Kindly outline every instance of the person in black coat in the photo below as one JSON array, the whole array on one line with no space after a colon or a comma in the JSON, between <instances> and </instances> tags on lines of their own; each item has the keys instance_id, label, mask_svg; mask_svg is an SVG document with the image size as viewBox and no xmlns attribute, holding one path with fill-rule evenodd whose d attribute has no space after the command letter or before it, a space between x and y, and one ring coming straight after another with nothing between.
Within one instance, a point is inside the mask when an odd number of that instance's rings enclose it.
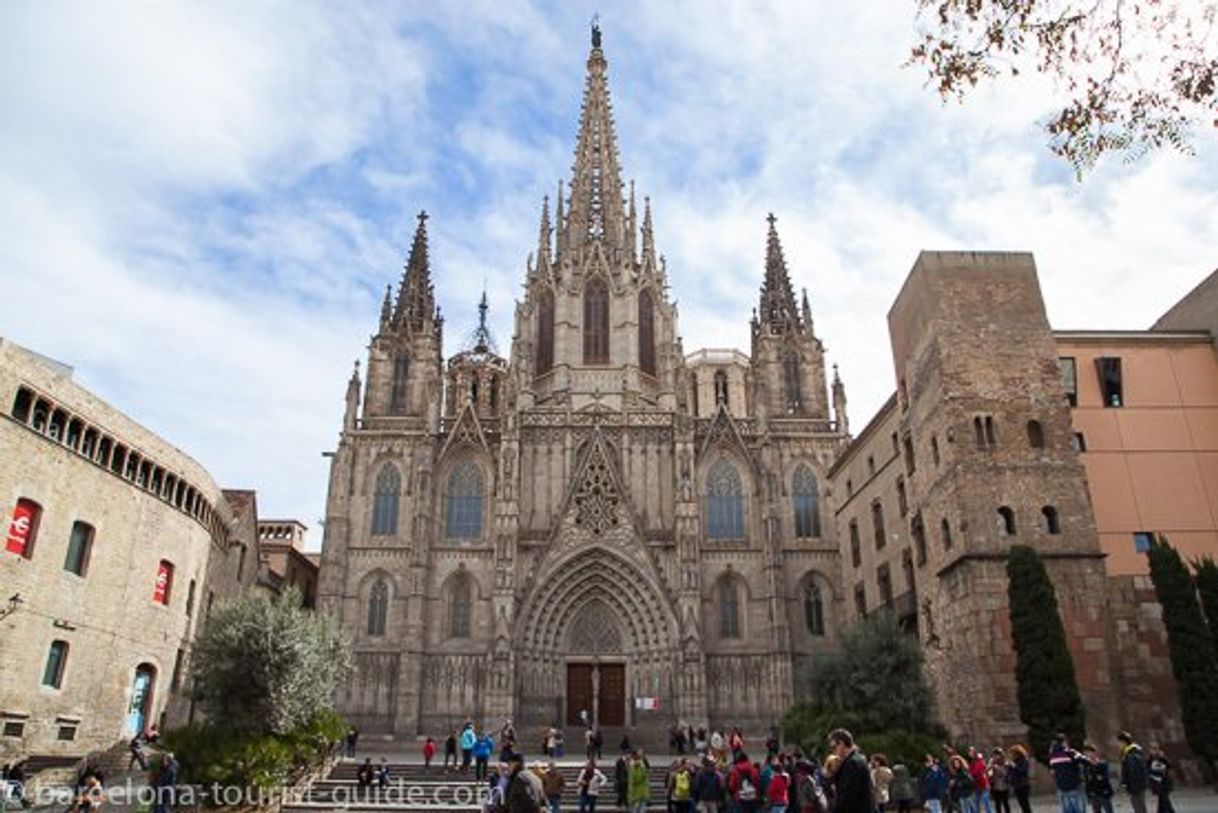
<instances>
[{"instance_id":1,"label":"person in black coat","mask_svg":"<svg viewBox=\"0 0 1218 813\"><path fill-rule=\"evenodd\" d=\"M832 753L840 759L840 764L834 774L834 796L831 813L872 813L872 793L870 772L866 758L855 745L852 735L844 729L838 729L829 734L828 741Z\"/></svg>"}]
</instances>

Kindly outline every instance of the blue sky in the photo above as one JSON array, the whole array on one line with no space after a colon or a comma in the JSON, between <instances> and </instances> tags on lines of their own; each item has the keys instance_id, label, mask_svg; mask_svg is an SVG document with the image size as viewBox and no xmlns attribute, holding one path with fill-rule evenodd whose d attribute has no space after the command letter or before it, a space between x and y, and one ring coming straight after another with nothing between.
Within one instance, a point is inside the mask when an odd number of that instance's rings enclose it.
<instances>
[{"instance_id":1,"label":"blue sky","mask_svg":"<svg viewBox=\"0 0 1218 813\"><path fill-rule=\"evenodd\" d=\"M346 379L374 327L384 287L400 274L418 209L428 209L434 274L451 354L474 325L478 292L486 281L499 346L510 344L513 303L536 240L539 200L570 174L592 4L503 2L459 4L263 2L77 4L15 0L0 7L0 278L9 297L0 334L76 367L78 380L200 460L223 486L257 488L262 515L299 517L319 544L327 470L320 453L336 443ZM943 104L903 62L917 30L912 1L864 0L849 4L617 3L600 7L623 167L653 204L659 250L666 255L686 348L748 346L747 322L762 277L766 213L775 212L794 281L809 289L817 329L847 383L853 426L860 428L893 389L885 315L919 249L1021 249L1035 252L1051 322L1057 327L1143 328L1218 264L1218 164L1213 136L1203 133L1196 158L1160 154L1133 164L1103 162L1082 184L1046 150L1040 128L1057 90L1041 79L982 88L968 105Z\"/></svg>"}]
</instances>

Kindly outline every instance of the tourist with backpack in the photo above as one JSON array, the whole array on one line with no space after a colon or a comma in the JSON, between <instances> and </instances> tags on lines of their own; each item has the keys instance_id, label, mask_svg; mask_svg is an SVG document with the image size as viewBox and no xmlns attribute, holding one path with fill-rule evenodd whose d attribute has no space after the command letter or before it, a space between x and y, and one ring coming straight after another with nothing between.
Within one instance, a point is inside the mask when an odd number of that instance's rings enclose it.
<instances>
[{"instance_id":1,"label":"tourist with backpack","mask_svg":"<svg viewBox=\"0 0 1218 813\"><path fill-rule=\"evenodd\" d=\"M723 796L723 780L713 760L709 757L704 757L701 767L694 778L692 796L697 808L697 813L719 813Z\"/></svg>"},{"instance_id":2,"label":"tourist with backpack","mask_svg":"<svg viewBox=\"0 0 1218 813\"><path fill-rule=\"evenodd\" d=\"M949 775L935 755L927 753L923 769L919 777L919 793L929 813L941 813L943 800L948 794Z\"/></svg>"},{"instance_id":3,"label":"tourist with backpack","mask_svg":"<svg viewBox=\"0 0 1218 813\"><path fill-rule=\"evenodd\" d=\"M1144 750L1133 739L1129 732L1123 730L1117 738L1121 748L1120 775L1120 784L1129 796L1133 813L1147 813L1145 797L1148 787L1147 759Z\"/></svg>"},{"instance_id":4,"label":"tourist with backpack","mask_svg":"<svg viewBox=\"0 0 1218 813\"><path fill-rule=\"evenodd\" d=\"M758 770L751 762L743 751L737 751L734 764L729 772L727 782L730 799L736 811L740 813L756 813L760 805L760 776Z\"/></svg>"},{"instance_id":5,"label":"tourist with backpack","mask_svg":"<svg viewBox=\"0 0 1218 813\"><path fill-rule=\"evenodd\" d=\"M892 777L889 789L890 801L899 813L908 813L912 808L916 798L916 794L909 770L903 763L897 763L891 767Z\"/></svg>"},{"instance_id":6,"label":"tourist with backpack","mask_svg":"<svg viewBox=\"0 0 1218 813\"><path fill-rule=\"evenodd\" d=\"M770 813L786 813L790 799L789 794L789 777L780 761L774 760L772 762L770 775L765 785L766 798Z\"/></svg>"},{"instance_id":7,"label":"tourist with backpack","mask_svg":"<svg viewBox=\"0 0 1218 813\"><path fill-rule=\"evenodd\" d=\"M673 813L691 813L692 795L692 780L691 769L687 762L683 759L675 763L669 778L669 797Z\"/></svg>"},{"instance_id":8,"label":"tourist with backpack","mask_svg":"<svg viewBox=\"0 0 1218 813\"><path fill-rule=\"evenodd\" d=\"M637 749L633 752L629 763L627 800L632 813L646 813L649 804L650 794L650 788L649 765L641 749Z\"/></svg>"},{"instance_id":9,"label":"tourist with backpack","mask_svg":"<svg viewBox=\"0 0 1218 813\"><path fill-rule=\"evenodd\" d=\"M597 768L595 761L590 758L580 773L577 783L579 797L580 813L595 813L600 790L603 784L607 781L607 777Z\"/></svg>"}]
</instances>

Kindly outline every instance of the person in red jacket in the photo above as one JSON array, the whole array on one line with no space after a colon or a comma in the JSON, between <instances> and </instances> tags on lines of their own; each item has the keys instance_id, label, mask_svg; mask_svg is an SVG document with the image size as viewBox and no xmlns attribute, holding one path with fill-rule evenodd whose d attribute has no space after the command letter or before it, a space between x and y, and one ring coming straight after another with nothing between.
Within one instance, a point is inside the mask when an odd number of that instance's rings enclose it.
<instances>
[{"instance_id":1,"label":"person in red jacket","mask_svg":"<svg viewBox=\"0 0 1218 813\"><path fill-rule=\"evenodd\" d=\"M422 752L425 764L425 770L430 771L431 764L436 751L436 742L431 736L427 737L422 749Z\"/></svg>"},{"instance_id":2,"label":"person in red jacket","mask_svg":"<svg viewBox=\"0 0 1218 813\"><path fill-rule=\"evenodd\" d=\"M977 749L970 747L968 751L968 769L975 786L974 797L974 809L979 813L993 813L990 788L990 782L988 776L988 767L983 756Z\"/></svg>"},{"instance_id":3,"label":"person in red jacket","mask_svg":"<svg viewBox=\"0 0 1218 813\"><path fill-rule=\"evenodd\" d=\"M775 760L769 780L766 786L766 796L771 813L786 813L789 803L789 788L790 780L781 761Z\"/></svg>"},{"instance_id":4,"label":"person in red jacket","mask_svg":"<svg viewBox=\"0 0 1218 813\"><path fill-rule=\"evenodd\" d=\"M728 792L737 810L741 813L756 813L760 809L761 795L759 772L742 750L736 753L736 760L728 775Z\"/></svg>"}]
</instances>

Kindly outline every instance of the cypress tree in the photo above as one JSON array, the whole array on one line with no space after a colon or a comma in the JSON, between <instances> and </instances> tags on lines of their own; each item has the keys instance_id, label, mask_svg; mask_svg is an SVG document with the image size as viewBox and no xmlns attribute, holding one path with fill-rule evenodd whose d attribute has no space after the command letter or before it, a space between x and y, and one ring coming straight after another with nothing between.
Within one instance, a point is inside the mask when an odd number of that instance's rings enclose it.
<instances>
[{"instance_id":1,"label":"cypress tree","mask_svg":"<svg viewBox=\"0 0 1218 813\"><path fill-rule=\"evenodd\" d=\"M1085 735L1085 715L1054 588L1041 557L1030 546L1016 545L1011 547L1007 563L1009 604L1012 635L1016 656L1017 694L1021 721L1028 726L1028 740L1034 754L1042 761L1046 760L1053 733L1064 731L1073 743L1082 743Z\"/></svg>"},{"instance_id":2,"label":"cypress tree","mask_svg":"<svg viewBox=\"0 0 1218 813\"><path fill-rule=\"evenodd\" d=\"M1196 586L1206 620L1215 643L1215 651L1218 656L1218 563L1211 557L1207 556L1194 563Z\"/></svg>"},{"instance_id":3,"label":"cypress tree","mask_svg":"<svg viewBox=\"0 0 1218 813\"><path fill-rule=\"evenodd\" d=\"M1191 750L1211 766L1218 757L1218 657L1215 653L1213 637L1202 613L1195 585L1187 566L1165 537L1161 536L1152 543L1148 556L1151 576L1158 601L1162 607L1173 673L1178 686L1185 736Z\"/></svg>"}]
</instances>

